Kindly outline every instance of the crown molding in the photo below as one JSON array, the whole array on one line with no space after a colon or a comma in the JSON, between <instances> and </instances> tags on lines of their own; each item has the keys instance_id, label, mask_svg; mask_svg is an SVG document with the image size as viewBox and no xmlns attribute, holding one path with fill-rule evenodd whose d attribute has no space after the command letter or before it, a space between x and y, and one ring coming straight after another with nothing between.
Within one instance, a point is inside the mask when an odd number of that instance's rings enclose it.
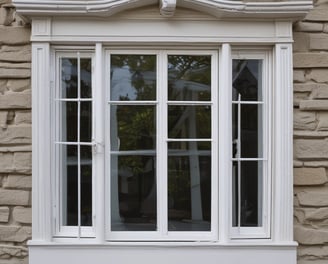
<instances>
[{"instance_id":1,"label":"crown molding","mask_svg":"<svg viewBox=\"0 0 328 264\"><path fill-rule=\"evenodd\" d=\"M173 16L176 6L180 6L205 12L219 18L264 18L277 19L282 18L290 20L298 19L305 15L312 7L312 1L307 0L271 2L248 2L232 0L181 0L177 2L173 0L160 0L160 11L163 16ZM13 3L16 7L17 12L27 17L40 16L84 16L107 17L119 12L129 9L149 5L158 4L158 0L80 0L13 0Z\"/></svg>"}]
</instances>

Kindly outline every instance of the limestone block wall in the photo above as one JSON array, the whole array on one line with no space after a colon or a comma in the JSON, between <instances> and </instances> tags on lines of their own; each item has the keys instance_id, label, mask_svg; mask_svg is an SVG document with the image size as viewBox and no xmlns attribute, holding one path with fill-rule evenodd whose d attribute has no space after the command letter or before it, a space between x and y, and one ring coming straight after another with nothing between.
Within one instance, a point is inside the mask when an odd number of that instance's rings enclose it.
<instances>
[{"instance_id":1,"label":"limestone block wall","mask_svg":"<svg viewBox=\"0 0 328 264\"><path fill-rule=\"evenodd\" d=\"M31 237L31 96L30 73L31 64L30 27L20 18L16 15L15 10L9 0L0 0L0 264L19 264L28 263L28 253L26 245L27 240Z\"/></svg>"},{"instance_id":2,"label":"limestone block wall","mask_svg":"<svg viewBox=\"0 0 328 264\"><path fill-rule=\"evenodd\" d=\"M295 240L299 242L298 259L298 264L328 264L328 180L327 176L328 162L328 0L319 0L314 3L315 7L303 20L294 25L294 144L294 194L295 198L294 202Z\"/></svg>"}]
</instances>

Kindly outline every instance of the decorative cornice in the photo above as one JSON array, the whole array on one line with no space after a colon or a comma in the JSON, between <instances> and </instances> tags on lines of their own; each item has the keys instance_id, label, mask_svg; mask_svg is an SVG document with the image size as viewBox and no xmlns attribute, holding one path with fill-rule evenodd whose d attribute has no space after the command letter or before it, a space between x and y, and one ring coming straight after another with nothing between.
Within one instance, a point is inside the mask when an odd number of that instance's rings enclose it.
<instances>
[{"instance_id":1,"label":"decorative cornice","mask_svg":"<svg viewBox=\"0 0 328 264\"><path fill-rule=\"evenodd\" d=\"M266 2L245 2L237 0L182 0L178 2L179 6L190 8L205 12L220 18L225 17L258 18L281 18L296 19L305 15L312 7L312 0L296 1ZM20 14L28 16L49 16L72 15L109 16L124 10L158 3L158 0L80 0L13 0L16 9ZM160 11L163 16L172 16L175 10L176 0L160 0Z\"/></svg>"}]
</instances>

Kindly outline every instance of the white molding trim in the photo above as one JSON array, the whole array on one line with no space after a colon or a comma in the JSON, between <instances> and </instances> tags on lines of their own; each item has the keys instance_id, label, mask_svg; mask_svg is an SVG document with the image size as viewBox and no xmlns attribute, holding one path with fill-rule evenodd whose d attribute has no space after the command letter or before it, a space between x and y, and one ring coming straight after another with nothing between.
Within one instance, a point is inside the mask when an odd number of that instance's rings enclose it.
<instances>
[{"instance_id":1,"label":"white molding trim","mask_svg":"<svg viewBox=\"0 0 328 264\"><path fill-rule=\"evenodd\" d=\"M160 0L160 14L165 17L172 17L174 14L176 7L176 0Z\"/></svg>"},{"instance_id":2,"label":"white molding trim","mask_svg":"<svg viewBox=\"0 0 328 264\"><path fill-rule=\"evenodd\" d=\"M197 0L181 0L178 4L185 7L206 12L218 17L242 17L255 18L259 17L264 18L279 18L296 19L306 14L312 7L312 1L304 0L306 1L260 2L248 2L232 0L207 0L203 1ZM78 1L56 0L31 0L13 0L16 9L20 14L29 16L42 15L56 16L63 15L80 15L103 16L109 16L124 10L148 5L157 4L158 0L142 0L138 1L124 0L95 0L91 1L83 0ZM168 8L171 10L174 0L167 1L160 0L168 4L164 10ZM172 10L168 13L172 16Z\"/></svg>"}]
</instances>

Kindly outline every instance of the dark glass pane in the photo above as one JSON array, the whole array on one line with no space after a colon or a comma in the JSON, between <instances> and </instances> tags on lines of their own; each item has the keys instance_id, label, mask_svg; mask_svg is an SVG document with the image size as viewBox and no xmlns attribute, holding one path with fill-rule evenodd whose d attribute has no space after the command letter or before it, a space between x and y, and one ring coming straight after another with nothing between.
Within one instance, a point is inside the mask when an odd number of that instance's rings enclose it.
<instances>
[{"instance_id":1,"label":"dark glass pane","mask_svg":"<svg viewBox=\"0 0 328 264\"><path fill-rule=\"evenodd\" d=\"M156 111L155 106L119 106L115 105L111 107L111 115L110 119L111 131L111 150L152 150L156 149Z\"/></svg>"},{"instance_id":2,"label":"dark glass pane","mask_svg":"<svg viewBox=\"0 0 328 264\"><path fill-rule=\"evenodd\" d=\"M207 55L205 56L183 55L168 55L168 96L169 100L188 101L207 101L211 100L211 56Z\"/></svg>"},{"instance_id":3,"label":"dark glass pane","mask_svg":"<svg viewBox=\"0 0 328 264\"><path fill-rule=\"evenodd\" d=\"M168 231L211 231L211 142L170 142L168 145Z\"/></svg>"},{"instance_id":4,"label":"dark glass pane","mask_svg":"<svg viewBox=\"0 0 328 264\"><path fill-rule=\"evenodd\" d=\"M92 136L92 102L81 102L80 105L81 109L80 118L80 141L83 142L91 142Z\"/></svg>"},{"instance_id":5,"label":"dark glass pane","mask_svg":"<svg viewBox=\"0 0 328 264\"><path fill-rule=\"evenodd\" d=\"M115 101L152 100L156 100L156 76L157 72L156 67L156 55L111 55L111 89L110 93L111 100Z\"/></svg>"},{"instance_id":6,"label":"dark glass pane","mask_svg":"<svg viewBox=\"0 0 328 264\"><path fill-rule=\"evenodd\" d=\"M63 168L62 177L62 188L63 192L62 196L63 210L62 212L63 216L63 225L74 226L78 225L78 159L77 146L72 146L60 145L59 147L62 159L62 163L61 167Z\"/></svg>"},{"instance_id":7,"label":"dark glass pane","mask_svg":"<svg viewBox=\"0 0 328 264\"><path fill-rule=\"evenodd\" d=\"M77 116L78 106L77 102L59 102L61 109L62 117L62 122L61 137L61 141L68 142L77 142L77 132L78 134L77 128L78 124L77 123Z\"/></svg>"},{"instance_id":8,"label":"dark glass pane","mask_svg":"<svg viewBox=\"0 0 328 264\"><path fill-rule=\"evenodd\" d=\"M185 106L170 105L168 108L168 132L169 138L211 138L211 106Z\"/></svg>"},{"instance_id":9,"label":"dark glass pane","mask_svg":"<svg viewBox=\"0 0 328 264\"><path fill-rule=\"evenodd\" d=\"M240 226L245 227L255 227L262 226L262 200L263 172L262 161L241 161L240 164L240 182L238 179L238 162L233 163L233 220L233 226L238 226L239 221L238 218L238 213L240 210ZM239 208L238 185L240 185L240 208Z\"/></svg>"},{"instance_id":10,"label":"dark glass pane","mask_svg":"<svg viewBox=\"0 0 328 264\"><path fill-rule=\"evenodd\" d=\"M80 61L80 80L81 94L81 98L91 98L92 96L92 88L91 69L91 58L81 58Z\"/></svg>"},{"instance_id":11,"label":"dark glass pane","mask_svg":"<svg viewBox=\"0 0 328 264\"><path fill-rule=\"evenodd\" d=\"M77 59L75 58L62 58L61 61L61 75L62 87L61 91L62 95L60 96L63 98L77 98L78 92L78 77L77 73L78 73L77 63Z\"/></svg>"},{"instance_id":12,"label":"dark glass pane","mask_svg":"<svg viewBox=\"0 0 328 264\"><path fill-rule=\"evenodd\" d=\"M234 101L238 101L238 97L240 94L242 101L262 101L262 60L233 60L233 86L232 97Z\"/></svg>"},{"instance_id":13,"label":"dark glass pane","mask_svg":"<svg viewBox=\"0 0 328 264\"><path fill-rule=\"evenodd\" d=\"M92 226L92 147L88 146L81 146L80 149L80 155L81 159L80 163L81 167L81 225L84 226Z\"/></svg>"},{"instance_id":14,"label":"dark glass pane","mask_svg":"<svg viewBox=\"0 0 328 264\"><path fill-rule=\"evenodd\" d=\"M154 152L153 154L143 155L144 154L125 156L111 155L111 231L157 231L156 181L156 157Z\"/></svg>"},{"instance_id":15,"label":"dark glass pane","mask_svg":"<svg viewBox=\"0 0 328 264\"><path fill-rule=\"evenodd\" d=\"M241 116L240 125L240 134L241 140L240 145L242 158L262 158L263 154L263 135L262 112L262 105L254 104L242 104L240 107L240 118ZM238 145L237 146L238 132L238 105L233 103L233 110L232 108L233 116L233 151L234 157L237 157Z\"/></svg>"}]
</instances>

